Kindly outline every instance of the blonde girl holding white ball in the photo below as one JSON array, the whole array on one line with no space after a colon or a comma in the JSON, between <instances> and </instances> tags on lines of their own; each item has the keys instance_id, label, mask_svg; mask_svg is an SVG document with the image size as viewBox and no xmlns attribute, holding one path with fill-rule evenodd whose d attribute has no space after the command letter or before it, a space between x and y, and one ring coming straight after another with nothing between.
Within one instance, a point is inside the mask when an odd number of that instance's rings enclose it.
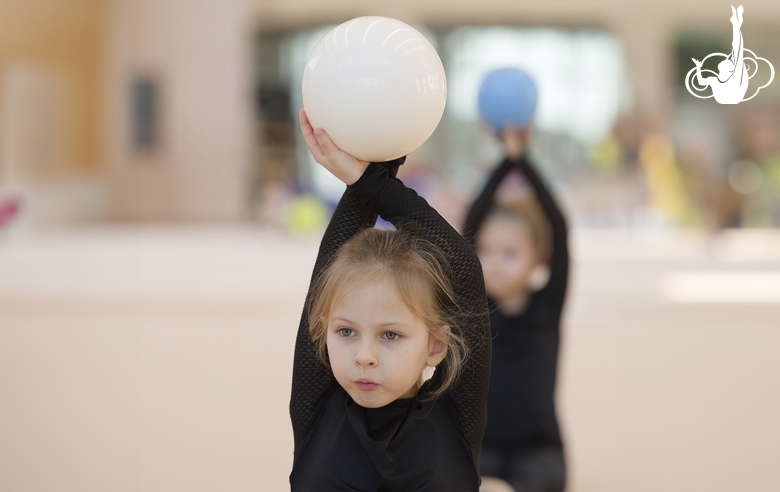
<instances>
[{"instance_id":1,"label":"blonde girl holding white ball","mask_svg":"<svg viewBox=\"0 0 780 492\"><path fill-rule=\"evenodd\" d=\"M294 465L290 478L292 490L478 490L480 446L486 418L485 411L490 363L490 331L484 285L479 260L470 245L420 197L394 176L398 163L371 163L357 159L338 148L323 129L313 129L303 109L299 114L303 136L315 160L348 185L322 240L296 342L291 403L290 407L295 439ZM397 231L373 229L377 214L396 225ZM432 378L423 383L422 372L427 367L437 367Z\"/></svg>"}]
</instances>

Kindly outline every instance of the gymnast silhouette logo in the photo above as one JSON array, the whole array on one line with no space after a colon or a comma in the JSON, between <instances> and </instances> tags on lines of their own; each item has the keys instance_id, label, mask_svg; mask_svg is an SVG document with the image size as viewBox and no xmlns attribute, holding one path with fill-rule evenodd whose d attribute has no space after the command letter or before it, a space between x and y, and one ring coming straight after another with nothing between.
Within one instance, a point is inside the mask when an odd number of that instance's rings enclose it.
<instances>
[{"instance_id":1,"label":"gymnast silhouette logo","mask_svg":"<svg viewBox=\"0 0 780 492\"><path fill-rule=\"evenodd\" d=\"M758 56L744 46L741 30L744 9L742 5L736 9L732 6L732 15L730 19L733 28L732 51L729 55L721 53L714 53L710 54L700 61L694 58L695 67L688 72L685 78L685 85L689 92L696 97L704 99L712 97L720 104L735 104L752 99L762 89L771 83L775 74L773 65L767 60ZM749 82L758 72L759 66L759 61L766 63L770 72L769 80L763 85L757 88L753 94L746 98ZM724 59L718 64L719 73L702 68L703 62L712 57L720 57ZM695 92L705 92L708 86L713 93L707 95L700 95ZM704 77L702 73L708 73L715 76Z\"/></svg>"}]
</instances>

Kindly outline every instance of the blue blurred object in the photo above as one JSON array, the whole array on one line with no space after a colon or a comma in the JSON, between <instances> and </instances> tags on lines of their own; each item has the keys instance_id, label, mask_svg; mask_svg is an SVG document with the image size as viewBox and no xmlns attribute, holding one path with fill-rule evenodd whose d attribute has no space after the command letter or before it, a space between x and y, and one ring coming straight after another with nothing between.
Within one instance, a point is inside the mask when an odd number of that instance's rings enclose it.
<instances>
[{"instance_id":1,"label":"blue blurred object","mask_svg":"<svg viewBox=\"0 0 780 492\"><path fill-rule=\"evenodd\" d=\"M501 68L491 72L486 76L479 89L478 103L480 116L487 124L499 132L509 124L522 128L530 124L537 105L537 91L536 84L526 72L515 68Z\"/></svg>"}]
</instances>

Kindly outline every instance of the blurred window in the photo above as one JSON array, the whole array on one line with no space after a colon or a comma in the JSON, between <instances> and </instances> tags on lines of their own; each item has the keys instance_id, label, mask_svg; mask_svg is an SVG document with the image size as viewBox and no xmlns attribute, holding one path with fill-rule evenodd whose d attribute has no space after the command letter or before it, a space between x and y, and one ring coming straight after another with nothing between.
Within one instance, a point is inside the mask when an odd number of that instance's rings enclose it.
<instances>
[{"instance_id":1,"label":"blurred window","mask_svg":"<svg viewBox=\"0 0 780 492\"><path fill-rule=\"evenodd\" d=\"M158 105L159 91L156 82L148 77L138 77L131 83L132 131L132 141L134 148L141 150L147 150L155 148L159 144L158 127Z\"/></svg>"},{"instance_id":2,"label":"blurred window","mask_svg":"<svg viewBox=\"0 0 780 492\"><path fill-rule=\"evenodd\" d=\"M614 36L598 29L496 27L462 27L432 31L424 27L416 26L438 50L446 71L448 84L448 102L442 121L432 137L409 158L432 166L459 195L471 196L484 173L500 156L498 146L479 130L477 107L478 88L484 76L492 69L509 66L525 69L536 81L540 92L535 122L536 135L531 151L550 177L566 179L571 171L588 164L587 149L607 137L621 113L630 109L632 93L627 77L622 43ZM289 98L289 113L293 122L297 122L297 112L301 105L301 78L308 55L319 40L334 26L330 25L290 32L282 37L278 45L278 84ZM295 151L299 184L330 201L338 201L344 186L313 161L298 131L295 131Z\"/></svg>"},{"instance_id":3,"label":"blurred window","mask_svg":"<svg viewBox=\"0 0 780 492\"><path fill-rule=\"evenodd\" d=\"M585 144L592 144L604 138L611 130L623 105L628 105L630 93L626 78L622 46L617 38L606 32L590 29L486 27L464 27L452 30L446 37L446 62L449 95L448 109L452 118L475 122L478 118L477 93L484 76L493 69L504 67L520 68L528 72L537 83L539 98L535 120L536 128L550 132L567 134Z\"/></svg>"}]
</instances>

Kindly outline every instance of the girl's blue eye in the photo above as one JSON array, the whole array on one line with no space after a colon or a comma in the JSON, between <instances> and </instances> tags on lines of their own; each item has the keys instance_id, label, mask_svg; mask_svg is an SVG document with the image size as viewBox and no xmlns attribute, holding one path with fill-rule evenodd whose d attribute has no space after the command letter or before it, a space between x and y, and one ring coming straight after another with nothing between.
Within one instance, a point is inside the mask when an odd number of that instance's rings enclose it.
<instances>
[{"instance_id":1,"label":"girl's blue eye","mask_svg":"<svg viewBox=\"0 0 780 492\"><path fill-rule=\"evenodd\" d=\"M350 337L355 332L351 329L347 328L342 328L338 330L340 334L345 337Z\"/></svg>"},{"instance_id":2,"label":"girl's blue eye","mask_svg":"<svg viewBox=\"0 0 780 492\"><path fill-rule=\"evenodd\" d=\"M400 336L396 333L392 332L385 332L383 335L383 337L389 340L395 340Z\"/></svg>"}]
</instances>

